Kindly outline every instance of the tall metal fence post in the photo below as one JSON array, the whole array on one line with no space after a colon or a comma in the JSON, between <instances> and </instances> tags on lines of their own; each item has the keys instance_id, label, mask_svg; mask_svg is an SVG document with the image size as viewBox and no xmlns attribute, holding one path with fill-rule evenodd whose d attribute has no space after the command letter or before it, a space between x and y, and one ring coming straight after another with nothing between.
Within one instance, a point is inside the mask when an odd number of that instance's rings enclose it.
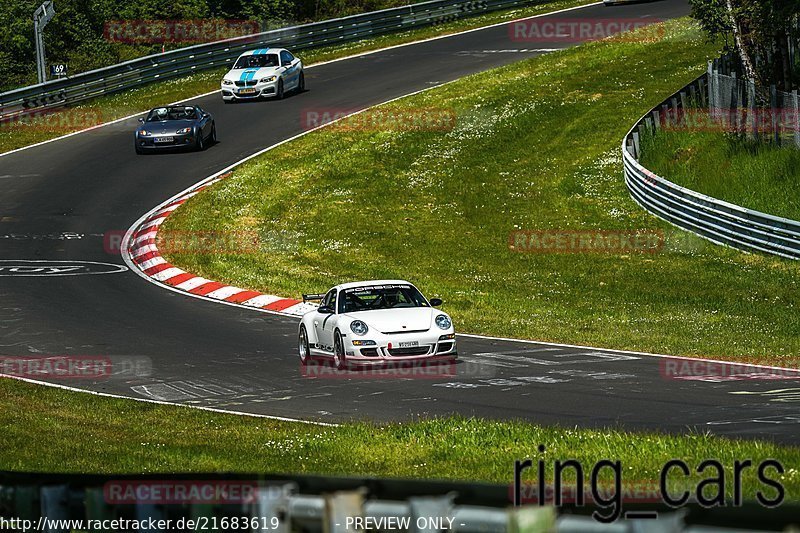
<instances>
[{"instance_id":1,"label":"tall metal fence post","mask_svg":"<svg viewBox=\"0 0 800 533\"><path fill-rule=\"evenodd\" d=\"M775 85L770 85L770 112L771 124L773 135L773 139L776 145L780 145L780 137L777 120L777 89Z\"/></svg>"},{"instance_id":2,"label":"tall metal fence post","mask_svg":"<svg viewBox=\"0 0 800 533\"><path fill-rule=\"evenodd\" d=\"M797 90L793 90L791 94L792 106L792 117L791 122L793 130L793 138L795 146L796 147L800 148L800 116L799 116L800 107L798 104L798 94Z\"/></svg>"}]
</instances>

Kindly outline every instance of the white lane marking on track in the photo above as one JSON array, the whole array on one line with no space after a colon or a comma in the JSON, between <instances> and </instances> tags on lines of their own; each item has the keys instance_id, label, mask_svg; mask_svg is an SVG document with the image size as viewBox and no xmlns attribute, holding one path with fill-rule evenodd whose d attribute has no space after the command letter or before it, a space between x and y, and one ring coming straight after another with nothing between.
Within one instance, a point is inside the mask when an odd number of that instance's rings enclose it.
<instances>
[{"instance_id":1,"label":"white lane marking on track","mask_svg":"<svg viewBox=\"0 0 800 533\"><path fill-rule=\"evenodd\" d=\"M195 409L203 411L221 414L227 414L245 417L293 422L312 425L328 427L337 427L341 424L326 422L322 422L279 416L251 413L215 408L162 401L152 399L101 392L58 384L54 383L0 373L0 378L13 379L24 382L58 389L67 391L87 394L95 396L116 399L122 399L151 404L190 409Z\"/></svg>"},{"instance_id":2,"label":"white lane marking on track","mask_svg":"<svg viewBox=\"0 0 800 533\"><path fill-rule=\"evenodd\" d=\"M312 68L337 62L355 59L402 47L411 46L442 39L450 38L478 31L484 30L525 20L545 17L565 12L601 5L604 2L601 1L563 9L483 26L462 31L418 40L342 57L316 63L306 66L303 70L308 70ZM138 117L147 113L148 109L104 123L37 143L1 153L1 157L84 133ZM196 95L168 104L173 105L188 102L219 93L219 88L208 92Z\"/></svg>"}]
</instances>

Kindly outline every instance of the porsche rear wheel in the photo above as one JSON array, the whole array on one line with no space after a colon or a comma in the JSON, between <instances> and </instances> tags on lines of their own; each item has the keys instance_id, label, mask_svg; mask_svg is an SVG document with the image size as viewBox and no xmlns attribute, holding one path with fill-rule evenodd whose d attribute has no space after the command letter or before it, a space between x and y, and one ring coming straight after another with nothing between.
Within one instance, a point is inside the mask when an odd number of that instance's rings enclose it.
<instances>
[{"instance_id":1,"label":"porsche rear wheel","mask_svg":"<svg viewBox=\"0 0 800 533\"><path fill-rule=\"evenodd\" d=\"M305 366L309 362L310 358L310 352L307 333L304 325L301 324L299 334L299 352L300 360L301 364Z\"/></svg>"},{"instance_id":2,"label":"porsche rear wheel","mask_svg":"<svg viewBox=\"0 0 800 533\"><path fill-rule=\"evenodd\" d=\"M338 331L335 333L334 346L334 360L335 366L337 370L347 370L347 365L342 338Z\"/></svg>"}]
</instances>

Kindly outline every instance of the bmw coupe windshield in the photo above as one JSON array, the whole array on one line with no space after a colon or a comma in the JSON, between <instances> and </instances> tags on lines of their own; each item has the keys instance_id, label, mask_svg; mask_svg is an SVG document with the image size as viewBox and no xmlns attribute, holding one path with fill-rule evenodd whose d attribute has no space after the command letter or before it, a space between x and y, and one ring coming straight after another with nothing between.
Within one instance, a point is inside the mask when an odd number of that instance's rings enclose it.
<instances>
[{"instance_id":1,"label":"bmw coupe windshield","mask_svg":"<svg viewBox=\"0 0 800 533\"><path fill-rule=\"evenodd\" d=\"M343 295L339 300L339 312L344 313L385 309L424 307L430 307L430 305L421 293L414 287L410 285L383 285L381 286L371 286L357 287L345 290Z\"/></svg>"},{"instance_id":2,"label":"bmw coupe windshield","mask_svg":"<svg viewBox=\"0 0 800 533\"><path fill-rule=\"evenodd\" d=\"M253 55L243 56L239 58L233 68L236 69L257 68L270 67L275 67L279 66L279 58L277 54L261 54L257 55Z\"/></svg>"}]
</instances>

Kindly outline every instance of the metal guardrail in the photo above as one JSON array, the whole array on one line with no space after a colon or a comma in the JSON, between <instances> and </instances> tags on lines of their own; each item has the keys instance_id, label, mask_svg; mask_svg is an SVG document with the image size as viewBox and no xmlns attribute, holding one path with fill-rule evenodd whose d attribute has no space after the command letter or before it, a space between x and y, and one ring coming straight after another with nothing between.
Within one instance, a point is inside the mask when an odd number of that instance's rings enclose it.
<instances>
[{"instance_id":1,"label":"metal guardrail","mask_svg":"<svg viewBox=\"0 0 800 533\"><path fill-rule=\"evenodd\" d=\"M405 531L416 533L439 531L533 533L638 533L644 531L671 533L687 532L702 533L784 531L798 523L799 508L788 504L771 510L752 503L741 507L703 508L689 505L678 510L652 504L623 504L626 510L658 509L654 518L626 518L606 525L590 517L593 507L510 506L508 486L475 483L292 475L256 476L239 474L99 475L0 473L0 529L67 532L81 525L95 531L136 530L131 521L154 524L137 528L141 531L201 531L316 532ZM72 521L73 527L59 527L55 520ZM356 517L368 521L370 528L355 522ZM7 523L14 518L18 527Z\"/></svg>"},{"instance_id":2,"label":"metal guardrail","mask_svg":"<svg viewBox=\"0 0 800 533\"><path fill-rule=\"evenodd\" d=\"M707 75L704 74L645 115L634 125L622 141L622 148L625 182L633 199L651 213L681 228L692 232L713 242L752 252L761 252L793 259L800 259L800 222L755 211L708 196L677 185L645 168L639 162L642 135L654 135L665 124L676 125L688 115L683 112L692 97L699 98L702 104L707 103Z\"/></svg>"},{"instance_id":3,"label":"metal guardrail","mask_svg":"<svg viewBox=\"0 0 800 533\"><path fill-rule=\"evenodd\" d=\"M420 3L335 19L273 30L257 34L197 45L144 57L62 79L22 88L0 94L0 118L6 118L32 110L70 104L163 80L172 79L196 72L228 65L245 51L253 48L284 47L295 51L339 44L390 33L439 24L466 17L514 7L541 3L546 0L434 0Z\"/></svg>"}]
</instances>

